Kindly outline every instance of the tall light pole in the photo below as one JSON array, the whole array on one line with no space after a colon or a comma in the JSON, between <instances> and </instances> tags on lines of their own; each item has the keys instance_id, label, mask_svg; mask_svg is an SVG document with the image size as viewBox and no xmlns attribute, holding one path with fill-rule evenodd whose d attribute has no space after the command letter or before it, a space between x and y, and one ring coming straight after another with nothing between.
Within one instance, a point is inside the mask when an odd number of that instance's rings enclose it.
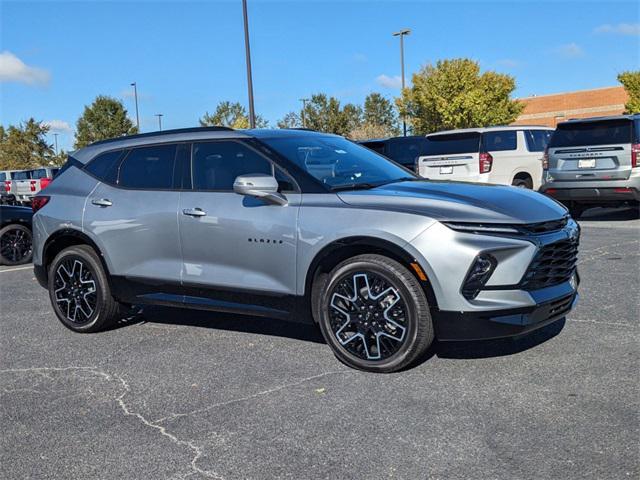
<instances>
[{"instance_id":1,"label":"tall light pole","mask_svg":"<svg viewBox=\"0 0 640 480\"><path fill-rule=\"evenodd\" d=\"M129 84L134 87L134 97L135 101L136 117L136 122L138 133L140 133L140 132L139 111L138 106L137 83L135 82Z\"/></svg>"},{"instance_id":2,"label":"tall light pole","mask_svg":"<svg viewBox=\"0 0 640 480\"><path fill-rule=\"evenodd\" d=\"M402 92L405 88L405 81L404 58L404 43L403 39L405 35L409 35L412 31L409 29L403 29L399 31L394 33L393 32L393 36L400 36L400 51L401 73L401 78ZM403 122L403 135L406 136L407 134L407 128L405 115L403 114L402 118Z\"/></svg>"},{"instance_id":3,"label":"tall light pole","mask_svg":"<svg viewBox=\"0 0 640 480\"><path fill-rule=\"evenodd\" d=\"M158 117L159 131L162 131L162 118L163 114L161 113L157 114L154 115L157 117Z\"/></svg>"},{"instance_id":4,"label":"tall light pole","mask_svg":"<svg viewBox=\"0 0 640 480\"><path fill-rule=\"evenodd\" d=\"M306 104L306 102L310 99L304 98L300 99L303 105L303 107L301 111L301 117L302 127L305 128L306 128L305 114Z\"/></svg>"},{"instance_id":5,"label":"tall light pole","mask_svg":"<svg viewBox=\"0 0 640 480\"><path fill-rule=\"evenodd\" d=\"M57 133L53 133L55 146L55 154L58 155L58 140L57 138L59 134Z\"/></svg>"},{"instance_id":6,"label":"tall light pole","mask_svg":"<svg viewBox=\"0 0 640 480\"><path fill-rule=\"evenodd\" d=\"M243 0L242 4L243 8L244 29L246 62L248 91L249 109L249 120L250 128L255 128L255 116L253 92L252 78L251 61L250 50L247 7L247 1Z\"/></svg>"}]
</instances>

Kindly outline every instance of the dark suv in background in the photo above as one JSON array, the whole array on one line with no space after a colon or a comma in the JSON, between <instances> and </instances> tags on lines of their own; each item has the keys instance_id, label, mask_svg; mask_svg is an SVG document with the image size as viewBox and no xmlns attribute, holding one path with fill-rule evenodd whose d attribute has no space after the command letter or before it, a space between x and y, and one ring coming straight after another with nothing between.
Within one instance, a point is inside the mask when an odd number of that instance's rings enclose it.
<instances>
[{"instance_id":1,"label":"dark suv in background","mask_svg":"<svg viewBox=\"0 0 640 480\"><path fill-rule=\"evenodd\" d=\"M550 141L543 165L544 171L544 184L541 191L557 199L569 207L574 217L580 216L585 209L594 206L617 206L625 203L638 206L640 199L640 114L601 117L568 121L559 124Z\"/></svg>"},{"instance_id":2,"label":"dark suv in background","mask_svg":"<svg viewBox=\"0 0 640 480\"><path fill-rule=\"evenodd\" d=\"M416 171L416 161L419 156L427 154L427 138L423 136L408 136L406 137L395 137L383 139L375 139L358 142L362 145L378 153L383 155L410 170Z\"/></svg>"}]
</instances>

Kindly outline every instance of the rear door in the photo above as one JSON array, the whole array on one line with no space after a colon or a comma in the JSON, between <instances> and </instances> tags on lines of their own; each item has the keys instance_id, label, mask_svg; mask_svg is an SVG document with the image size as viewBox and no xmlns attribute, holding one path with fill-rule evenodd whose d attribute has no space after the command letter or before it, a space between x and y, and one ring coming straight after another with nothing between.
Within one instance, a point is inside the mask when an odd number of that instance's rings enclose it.
<instances>
[{"instance_id":1,"label":"rear door","mask_svg":"<svg viewBox=\"0 0 640 480\"><path fill-rule=\"evenodd\" d=\"M180 194L176 181L180 176L176 171L176 159L188 154L188 144L163 144L103 153L89 163L87 171L102 181L88 197L82 226L96 242L105 256L111 274L144 284L150 281L179 285L182 262L179 239L177 214Z\"/></svg>"},{"instance_id":2,"label":"rear door","mask_svg":"<svg viewBox=\"0 0 640 480\"><path fill-rule=\"evenodd\" d=\"M549 144L549 174L557 181L592 181L623 180L628 179L631 172L631 153L633 134L633 120L624 119L606 119L594 121L574 122L568 122L559 124Z\"/></svg>"},{"instance_id":3,"label":"rear door","mask_svg":"<svg viewBox=\"0 0 640 480\"><path fill-rule=\"evenodd\" d=\"M462 132L446 134L435 134L427 136L424 153L418 159L418 173L423 177L431 179L473 181L479 177L479 164L480 142L481 136L479 132Z\"/></svg>"}]
</instances>

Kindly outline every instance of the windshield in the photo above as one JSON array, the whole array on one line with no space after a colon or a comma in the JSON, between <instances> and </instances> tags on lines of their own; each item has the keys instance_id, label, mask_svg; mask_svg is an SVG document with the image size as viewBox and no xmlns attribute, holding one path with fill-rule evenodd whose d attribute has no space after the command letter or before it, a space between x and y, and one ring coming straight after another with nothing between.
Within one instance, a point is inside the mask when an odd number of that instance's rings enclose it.
<instances>
[{"instance_id":1,"label":"windshield","mask_svg":"<svg viewBox=\"0 0 640 480\"><path fill-rule=\"evenodd\" d=\"M402 180L413 180L417 178L414 174L381 156L371 150L340 137L309 135L293 137L267 138L262 139L267 145L300 167L332 190L355 188L370 188Z\"/></svg>"}]
</instances>

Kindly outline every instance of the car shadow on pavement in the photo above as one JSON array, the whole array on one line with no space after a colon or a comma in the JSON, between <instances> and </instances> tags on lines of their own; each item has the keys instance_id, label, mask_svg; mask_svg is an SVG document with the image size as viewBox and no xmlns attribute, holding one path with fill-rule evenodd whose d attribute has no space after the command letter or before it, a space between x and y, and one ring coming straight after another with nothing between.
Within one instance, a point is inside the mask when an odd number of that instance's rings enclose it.
<instances>
[{"instance_id":1,"label":"car shadow on pavement","mask_svg":"<svg viewBox=\"0 0 640 480\"><path fill-rule=\"evenodd\" d=\"M268 318L165 307L149 306L144 309L137 319L131 318L119 326L141 322L153 324L178 325L281 337L322 344L326 343L318 327L310 324ZM435 342L419 360L413 363L412 367L422 364L434 356L450 359L478 359L511 355L530 349L547 341L559 334L565 326L565 319L561 319L540 329L520 337L477 341Z\"/></svg>"},{"instance_id":2,"label":"car shadow on pavement","mask_svg":"<svg viewBox=\"0 0 640 480\"><path fill-rule=\"evenodd\" d=\"M586 210L585 211L578 221L588 221L599 222L616 221L635 220L640 218L640 209L637 207L628 206L630 207L609 208L597 207Z\"/></svg>"},{"instance_id":3,"label":"car shadow on pavement","mask_svg":"<svg viewBox=\"0 0 640 480\"><path fill-rule=\"evenodd\" d=\"M512 355L535 347L549 340L559 334L566 324L566 319L563 318L542 328L520 337L489 340L475 341L441 342L437 343L434 348L436 355L441 358L456 359L471 359L486 358Z\"/></svg>"}]
</instances>

